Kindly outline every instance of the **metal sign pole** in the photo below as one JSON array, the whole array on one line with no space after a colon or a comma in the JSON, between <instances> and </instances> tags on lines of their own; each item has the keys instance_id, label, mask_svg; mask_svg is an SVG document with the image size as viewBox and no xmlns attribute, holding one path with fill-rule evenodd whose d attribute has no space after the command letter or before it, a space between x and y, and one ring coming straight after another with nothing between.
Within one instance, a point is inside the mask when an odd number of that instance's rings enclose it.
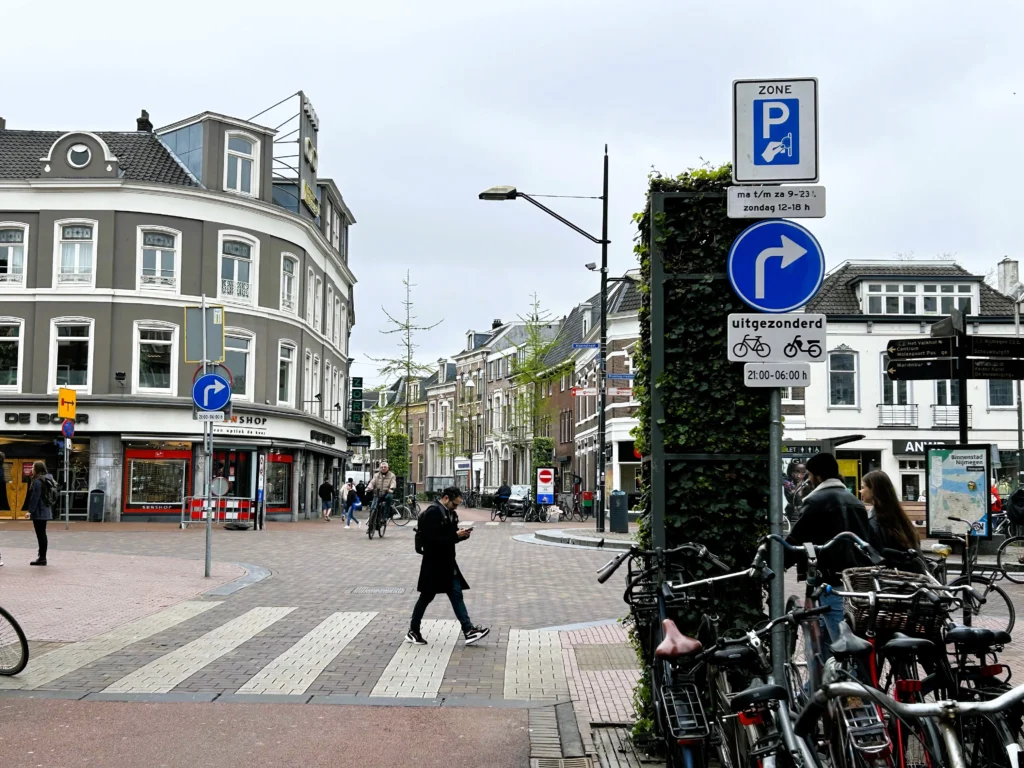
<instances>
[{"instance_id":1,"label":"metal sign pole","mask_svg":"<svg viewBox=\"0 0 1024 768\"><path fill-rule=\"evenodd\" d=\"M204 576L210 578L212 562L212 517L213 513L211 499L213 463L212 459L213 445L212 422L206 421L204 425L204 503L206 518L205 563ZM207 302L205 292L202 296L202 362L204 376L207 372L208 351L207 346Z\"/></svg>"},{"instance_id":2,"label":"metal sign pole","mask_svg":"<svg viewBox=\"0 0 1024 768\"><path fill-rule=\"evenodd\" d=\"M782 419L781 390L773 387L770 391L769 477L770 481L770 529L772 534L781 536L783 532L783 492L781 475L783 426ZM773 619L782 616L785 610L784 555L782 544L773 539L770 552L770 566L775 575L770 585L770 614ZM771 641L774 679L780 681L785 679L786 639L786 624L779 624L773 630Z\"/></svg>"},{"instance_id":3,"label":"metal sign pole","mask_svg":"<svg viewBox=\"0 0 1024 768\"><path fill-rule=\"evenodd\" d=\"M63 470L64 480L64 505L65 529L69 530L70 501L69 482L69 456L68 445L70 441L67 437L64 437L64 466Z\"/></svg>"}]
</instances>

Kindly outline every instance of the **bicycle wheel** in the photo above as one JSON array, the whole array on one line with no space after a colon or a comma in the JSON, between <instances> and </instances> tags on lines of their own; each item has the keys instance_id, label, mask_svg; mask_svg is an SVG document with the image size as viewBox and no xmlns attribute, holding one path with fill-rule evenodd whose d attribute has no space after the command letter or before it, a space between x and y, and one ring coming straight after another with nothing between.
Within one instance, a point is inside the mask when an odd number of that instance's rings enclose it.
<instances>
[{"instance_id":1,"label":"bicycle wheel","mask_svg":"<svg viewBox=\"0 0 1024 768\"><path fill-rule=\"evenodd\" d=\"M1024 584L1024 536L1014 536L1005 540L1000 546L997 552L997 564L999 569L1008 580L1016 584Z\"/></svg>"},{"instance_id":2,"label":"bicycle wheel","mask_svg":"<svg viewBox=\"0 0 1024 768\"><path fill-rule=\"evenodd\" d=\"M969 595L965 595L964 612L969 612L971 626L998 631L1012 632L1015 621L1015 610L1012 602L1004 590L989 579L978 576L971 576L970 585L985 599L982 603ZM962 576L950 582L952 586L968 584L966 577Z\"/></svg>"},{"instance_id":3,"label":"bicycle wheel","mask_svg":"<svg viewBox=\"0 0 1024 768\"><path fill-rule=\"evenodd\" d=\"M787 640L788 644L787 655L789 662L787 666L787 682L790 698L794 705L794 709L801 711L807 703L808 693L806 689L807 677L806 639L803 624L787 629ZM786 603L786 611L790 612L802 608L803 603L796 595L790 595Z\"/></svg>"},{"instance_id":4,"label":"bicycle wheel","mask_svg":"<svg viewBox=\"0 0 1024 768\"><path fill-rule=\"evenodd\" d=\"M17 621L4 609L0 607L0 675L7 676L17 675L26 667L29 657L29 648L27 638Z\"/></svg>"},{"instance_id":5,"label":"bicycle wheel","mask_svg":"<svg viewBox=\"0 0 1024 768\"><path fill-rule=\"evenodd\" d=\"M497 507L492 507L491 513L490 516L491 521L493 521L497 518L498 514L498 510Z\"/></svg>"},{"instance_id":6,"label":"bicycle wheel","mask_svg":"<svg viewBox=\"0 0 1024 768\"><path fill-rule=\"evenodd\" d=\"M408 508L404 505L395 506L391 516L391 520L395 525L402 526L407 524L411 518L411 514Z\"/></svg>"},{"instance_id":7,"label":"bicycle wheel","mask_svg":"<svg viewBox=\"0 0 1024 768\"><path fill-rule=\"evenodd\" d=\"M547 507L544 506L536 507L537 511L537 518L539 522L544 523L548 522L549 517Z\"/></svg>"},{"instance_id":8,"label":"bicycle wheel","mask_svg":"<svg viewBox=\"0 0 1024 768\"><path fill-rule=\"evenodd\" d=\"M749 349L749 347L744 342L740 342L734 345L733 352L734 356L742 358L745 357Z\"/></svg>"},{"instance_id":9,"label":"bicycle wheel","mask_svg":"<svg viewBox=\"0 0 1024 768\"><path fill-rule=\"evenodd\" d=\"M380 514L378 517L378 528L377 532L379 537L383 538L385 533L388 521L390 514Z\"/></svg>"},{"instance_id":10,"label":"bicycle wheel","mask_svg":"<svg viewBox=\"0 0 1024 768\"><path fill-rule=\"evenodd\" d=\"M374 509L370 514L367 520L367 534L369 539L372 540L377 525L376 520L376 514Z\"/></svg>"},{"instance_id":11,"label":"bicycle wheel","mask_svg":"<svg viewBox=\"0 0 1024 768\"><path fill-rule=\"evenodd\" d=\"M498 516L501 522L505 522L507 518L508 514L508 510L507 505L502 505L499 510Z\"/></svg>"}]
</instances>

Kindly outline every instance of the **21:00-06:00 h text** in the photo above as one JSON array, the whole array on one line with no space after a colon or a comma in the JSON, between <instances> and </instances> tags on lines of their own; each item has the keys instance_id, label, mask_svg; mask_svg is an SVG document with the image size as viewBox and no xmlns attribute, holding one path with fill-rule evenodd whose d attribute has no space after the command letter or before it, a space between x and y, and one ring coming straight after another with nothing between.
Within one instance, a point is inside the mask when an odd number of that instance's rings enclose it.
<instances>
[{"instance_id":1,"label":"21:00-06:00 h text","mask_svg":"<svg viewBox=\"0 0 1024 768\"><path fill-rule=\"evenodd\" d=\"M809 383L809 377L804 371L796 370L775 370L751 369L746 372L748 380L756 380L765 381L772 380L787 384L805 384Z\"/></svg>"}]
</instances>

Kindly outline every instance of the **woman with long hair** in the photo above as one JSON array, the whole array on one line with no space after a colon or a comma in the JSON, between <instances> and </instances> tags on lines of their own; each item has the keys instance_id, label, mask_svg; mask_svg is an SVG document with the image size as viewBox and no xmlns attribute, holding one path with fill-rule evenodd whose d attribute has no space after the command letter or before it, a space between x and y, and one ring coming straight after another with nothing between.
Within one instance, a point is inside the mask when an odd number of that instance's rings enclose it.
<instances>
[{"instance_id":1,"label":"woman with long hair","mask_svg":"<svg viewBox=\"0 0 1024 768\"><path fill-rule=\"evenodd\" d=\"M47 521L52 520L52 511L47 492L48 488L52 496L56 496L56 488L52 475L50 475L44 462L36 461L33 465L33 472L30 488L27 495L25 507L27 516L32 520L38 544L38 556L36 560L31 562L31 566L47 566L47 558L48 540L46 530Z\"/></svg>"},{"instance_id":2,"label":"woman with long hair","mask_svg":"<svg viewBox=\"0 0 1024 768\"><path fill-rule=\"evenodd\" d=\"M861 494L863 502L870 507L869 520L870 543L880 554L885 548L904 551L909 549L920 550L920 541L916 530L903 508L895 489L887 474L881 471L872 471L862 477ZM901 564L905 570L907 564Z\"/></svg>"}]
</instances>

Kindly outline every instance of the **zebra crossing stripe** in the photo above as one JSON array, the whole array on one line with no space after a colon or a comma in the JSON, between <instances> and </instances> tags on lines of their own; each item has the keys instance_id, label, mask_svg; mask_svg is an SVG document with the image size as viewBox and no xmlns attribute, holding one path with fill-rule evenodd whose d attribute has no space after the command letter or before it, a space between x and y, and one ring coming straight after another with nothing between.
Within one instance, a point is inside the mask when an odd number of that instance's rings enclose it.
<instances>
[{"instance_id":1,"label":"zebra crossing stripe","mask_svg":"<svg viewBox=\"0 0 1024 768\"><path fill-rule=\"evenodd\" d=\"M375 616L378 612L337 612L328 617L296 643L268 664L238 690L239 694L303 694L326 667Z\"/></svg>"},{"instance_id":2,"label":"zebra crossing stripe","mask_svg":"<svg viewBox=\"0 0 1024 768\"><path fill-rule=\"evenodd\" d=\"M104 692L111 693L166 693L209 664L241 645L293 611L295 607L257 607L209 632L204 635L140 668L110 685Z\"/></svg>"},{"instance_id":3,"label":"zebra crossing stripe","mask_svg":"<svg viewBox=\"0 0 1024 768\"><path fill-rule=\"evenodd\" d=\"M461 633L460 623L452 620L426 620L421 623L421 632L428 641L428 645L403 644L392 658L372 691L370 696L414 698L434 698L439 690L455 644Z\"/></svg>"},{"instance_id":4,"label":"zebra crossing stripe","mask_svg":"<svg viewBox=\"0 0 1024 768\"><path fill-rule=\"evenodd\" d=\"M569 691L563 661L561 644L558 632L546 630L527 630L511 629L507 646L503 695L505 699L528 700L551 700L568 697Z\"/></svg>"},{"instance_id":5,"label":"zebra crossing stripe","mask_svg":"<svg viewBox=\"0 0 1024 768\"><path fill-rule=\"evenodd\" d=\"M85 640L64 646L31 660L27 669L16 677L0 677L0 689L33 689L41 687L139 641L171 628L221 604L221 601L186 601L167 608L156 613L130 622Z\"/></svg>"}]
</instances>

